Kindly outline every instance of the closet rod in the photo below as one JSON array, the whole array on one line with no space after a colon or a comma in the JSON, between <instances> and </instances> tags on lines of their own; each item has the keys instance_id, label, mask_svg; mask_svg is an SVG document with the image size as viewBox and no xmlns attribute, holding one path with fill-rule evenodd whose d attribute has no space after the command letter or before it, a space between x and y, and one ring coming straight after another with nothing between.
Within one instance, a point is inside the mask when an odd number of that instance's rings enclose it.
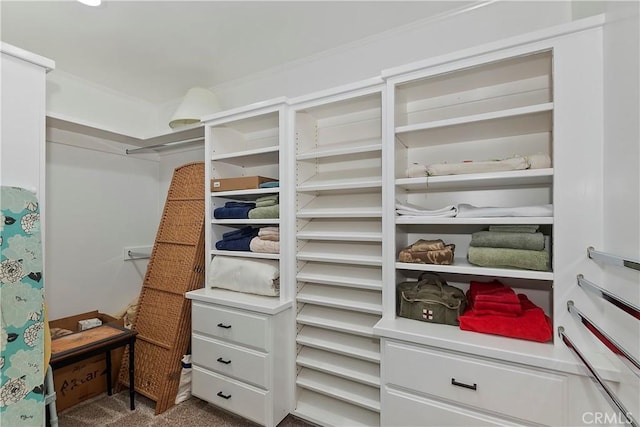
<instances>
[{"instance_id":1,"label":"closet rod","mask_svg":"<svg viewBox=\"0 0 640 427\"><path fill-rule=\"evenodd\" d=\"M592 246L587 248L588 257L592 259L617 266L621 266L640 271L640 260L625 259L624 257L619 256L595 250Z\"/></svg>"},{"instance_id":2,"label":"closet rod","mask_svg":"<svg viewBox=\"0 0 640 427\"><path fill-rule=\"evenodd\" d=\"M589 371L593 380L599 388L607 400L614 406L618 408L621 414L625 417L628 422L628 424L634 427L638 427L638 424L629 411L624 406L619 399L611 390L593 367L569 338L565 333L563 326L558 326L558 334L563 341L575 354Z\"/></svg>"},{"instance_id":3,"label":"closet rod","mask_svg":"<svg viewBox=\"0 0 640 427\"><path fill-rule=\"evenodd\" d=\"M638 370L631 369L634 374L640 377L640 362L625 349L614 339L606 333L576 307L573 301L567 301L567 308L570 313L578 317L583 325L595 336L623 361L624 363L628 365L627 361Z\"/></svg>"},{"instance_id":4,"label":"closet rod","mask_svg":"<svg viewBox=\"0 0 640 427\"><path fill-rule=\"evenodd\" d=\"M150 150L163 147L178 145L200 141L204 141L204 137L197 137L195 138L187 139L178 141L170 142L144 147L133 149L127 149L125 154L131 154L137 152L146 150Z\"/></svg>"},{"instance_id":5,"label":"closet rod","mask_svg":"<svg viewBox=\"0 0 640 427\"><path fill-rule=\"evenodd\" d=\"M583 275L579 274L577 277L577 281L578 285L592 292L639 320L640 320L640 308L631 303L626 301L591 282L585 279Z\"/></svg>"}]
</instances>

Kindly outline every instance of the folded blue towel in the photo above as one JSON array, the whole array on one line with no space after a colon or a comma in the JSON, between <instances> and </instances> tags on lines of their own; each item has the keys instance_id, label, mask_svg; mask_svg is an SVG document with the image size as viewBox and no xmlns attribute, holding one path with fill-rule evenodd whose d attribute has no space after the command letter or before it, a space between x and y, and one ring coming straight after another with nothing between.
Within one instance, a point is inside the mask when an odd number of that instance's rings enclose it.
<instances>
[{"instance_id":1,"label":"folded blue towel","mask_svg":"<svg viewBox=\"0 0 640 427\"><path fill-rule=\"evenodd\" d=\"M279 181L270 181L268 182L267 182L259 184L259 188L272 188L279 187Z\"/></svg>"},{"instance_id":2,"label":"folded blue towel","mask_svg":"<svg viewBox=\"0 0 640 427\"><path fill-rule=\"evenodd\" d=\"M250 241L256 236L249 236L238 239L230 240L221 240L216 242L216 249L220 250L237 251L250 251Z\"/></svg>"},{"instance_id":3,"label":"folded blue towel","mask_svg":"<svg viewBox=\"0 0 640 427\"><path fill-rule=\"evenodd\" d=\"M248 218L248 212L254 208L248 206L246 207L236 207L230 208L224 207L216 208L214 211L214 218L219 219L244 219Z\"/></svg>"},{"instance_id":4,"label":"folded blue towel","mask_svg":"<svg viewBox=\"0 0 640 427\"><path fill-rule=\"evenodd\" d=\"M258 235L259 229L249 226L246 226L236 230L228 232L223 234L223 240L234 240L245 237L250 236L254 237Z\"/></svg>"},{"instance_id":5,"label":"folded blue towel","mask_svg":"<svg viewBox=\"0 0 640 427\"><path fill-rule=\"evenodd\" d=\"M224 206L226 208L249 207L253 208L257 205L253 202L247 202L227 201Z\"/></svg>"}]
</instances>

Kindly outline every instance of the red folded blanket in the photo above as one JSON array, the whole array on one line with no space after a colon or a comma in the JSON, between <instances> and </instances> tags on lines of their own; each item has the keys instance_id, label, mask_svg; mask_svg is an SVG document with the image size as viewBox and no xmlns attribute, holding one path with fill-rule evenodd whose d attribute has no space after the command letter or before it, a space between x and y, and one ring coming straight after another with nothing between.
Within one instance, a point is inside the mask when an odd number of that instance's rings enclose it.
<instances>
[{"instance_id":1,"label":"red folded blanket","mask_svg":"<svg viewBox=\"0 0 640 427\"><path fill-rule=\"evenodd\" d=\"M459 317L459 325L460 329L464 330L510 337L540 342L547 342L551 340L553 333L551 319L545 315L544 311L531 302L524 294L517 294L521 304L522 312L521 316L511 317L500 315L479 315L475 313L473 309L468 309L464 314Z\"/></svg>"},{"instance_id":2,"label":"red folded blanket","mask_svg":"<svg viewBox=\"0 0 640 427\"><path fill-rule=\"evenodd\" d=\"M520 301L513 289L502 284L497 280L489 283L478 282L470 281L470 287L467 293L467 299L470 307L476 315L500 315L514 317L520 315L522 311Z\"/></svg>"}]
</instances>

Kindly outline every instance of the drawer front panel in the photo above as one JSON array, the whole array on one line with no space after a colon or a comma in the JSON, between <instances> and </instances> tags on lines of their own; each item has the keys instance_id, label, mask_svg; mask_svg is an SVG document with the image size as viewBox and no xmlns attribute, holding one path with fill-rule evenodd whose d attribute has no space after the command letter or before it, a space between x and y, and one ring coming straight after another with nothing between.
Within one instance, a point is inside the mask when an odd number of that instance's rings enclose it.
<instances>
[{"instance_id":1,"label":"drawer front panel","mask_svg":"<svg viewBox=\"0 0 640 427\"><path fill-rule=\"evenodd\" d=\"M192 335L192 357L193 363L226 376L240 380L265 389L269 388L269 358L267 354L236 346L204 337Z\"/></svg>"},{"instance_id":2,"label":"drawer front panel","mask_svg":"<svg viewBox=\"0 0 640 427\"><path fill-rule=\"evenodd\" d=\"M235 310L213 305L204 304L194 301L192 311L192 325L194 332L198 332L224 340L255 348L259 350L266 351L270 350L268 343L268 317L244 311Z\"/></svg>"},{"instance_id":3,"label":"drawer front panel","mask_svg":"<svg viewBox=\"0 0 640 427\"><path fill-rule=\"evenodd\" d=\"M391 389L385 387L383 398L385 409L382 413L381 425L392 426L420 427L433 426L450 426L455 427L470 426L515 426L519 425L509 421L489 416L460 408Z\"/></svg>"},{"instance_id":4,"label":"drawer front panel","mask_svg":"<svg viewBox=\"0 0 640 427\"><path fill-rule=\"evenodd\" d=\"M269 392L257 389L233 380L194 366L192 373L192 394L217 406L263 425L265 424L268 418Z\"/></svg>"},{"instance_id":5,"label":"drawer front panel","mask_svg":"<svg viewBox=\"0 0 640 427\"><path fill-rule=\"evenodd\" d=\"M564 425L565 417L562 410L566 405L567 378L563 376L531 369L498 364L451 353L447 353L388 340L385 345L384 362L387 383L396 385L456 402L534 422L551 425Z\"/></svg>"}]
</instances>

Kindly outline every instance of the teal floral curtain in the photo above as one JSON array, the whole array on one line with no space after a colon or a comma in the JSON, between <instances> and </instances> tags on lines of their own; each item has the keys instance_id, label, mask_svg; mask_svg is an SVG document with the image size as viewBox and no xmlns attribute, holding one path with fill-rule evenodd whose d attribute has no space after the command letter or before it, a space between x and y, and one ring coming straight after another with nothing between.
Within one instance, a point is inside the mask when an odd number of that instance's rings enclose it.
<instances>
[{"instance_id":1,"label":"teal floral curtain","mask_svg":"<svg viewBox=\"0 0 640 427\"><path fill-rule=\"evenodd\" d=\"M0 426L44 426L44 400L43 385L46 368L44 364L44 298L42 268L42 248L38 202L35 194L25 189L10 187L0 187L0 311L2 328L0 338Z\"/></svg>"}]
</instances>

